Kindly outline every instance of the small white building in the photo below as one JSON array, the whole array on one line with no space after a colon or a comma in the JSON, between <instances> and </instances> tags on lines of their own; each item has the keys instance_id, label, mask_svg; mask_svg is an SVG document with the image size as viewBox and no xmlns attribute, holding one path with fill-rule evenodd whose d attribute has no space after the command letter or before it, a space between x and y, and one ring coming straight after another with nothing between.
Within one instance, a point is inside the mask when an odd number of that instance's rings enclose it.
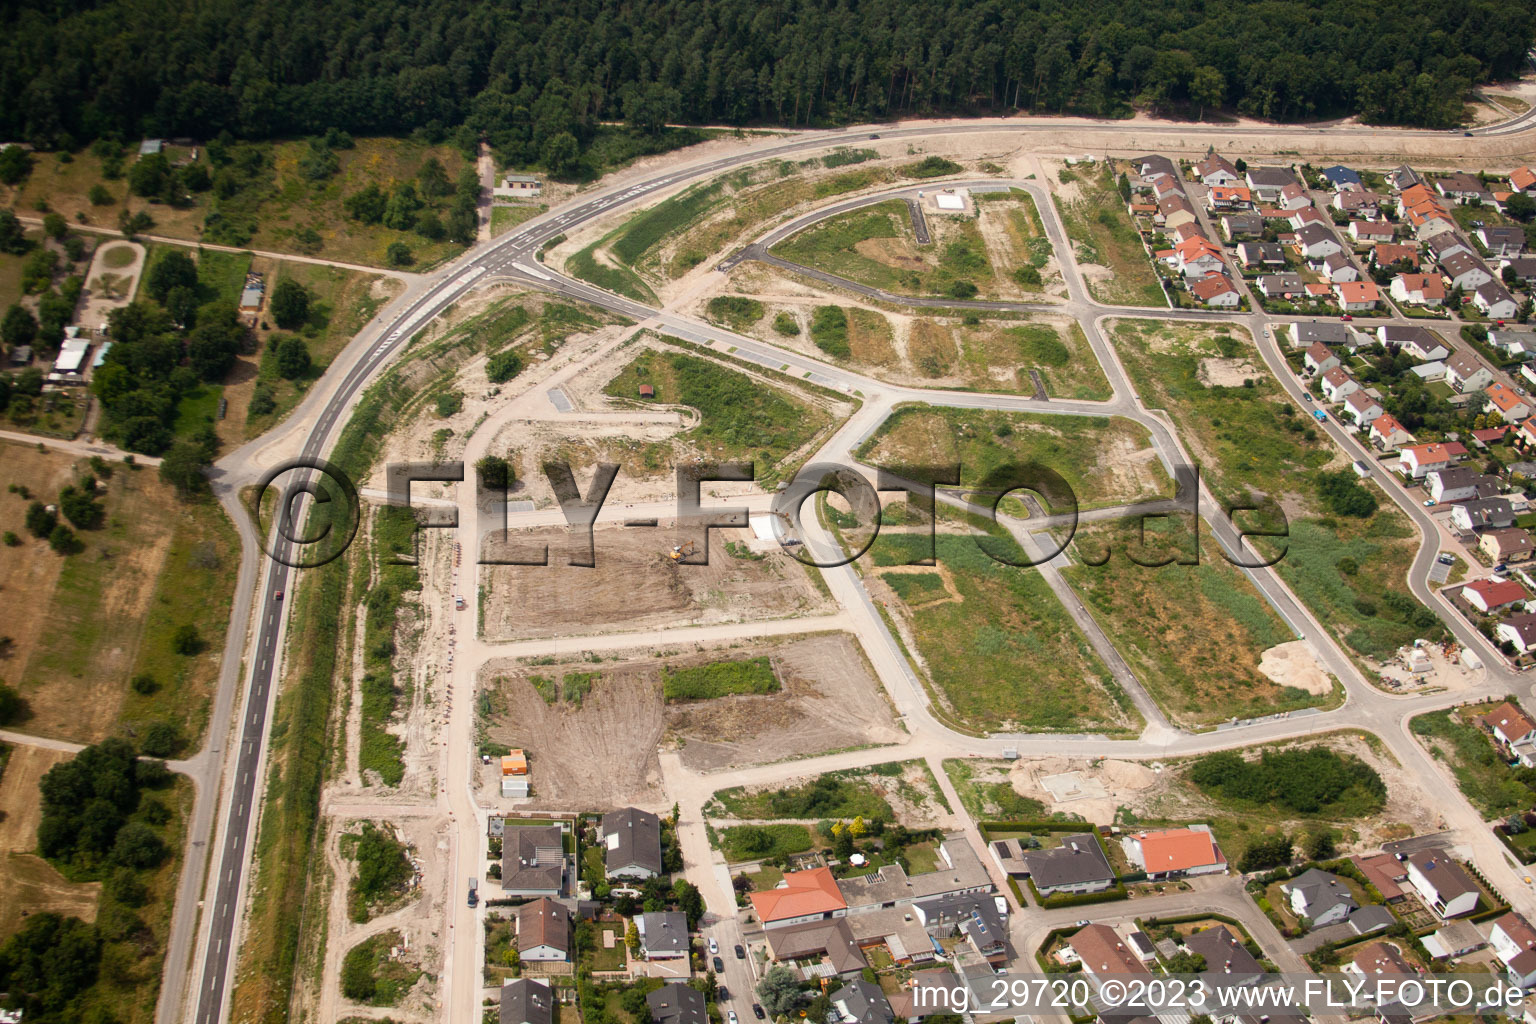
<instances>
[{"instance_id":1,"label":"small white building","mask_svg":"<svg viewBox=\"0 0 1536 1024\"><path fill-rule=\"evenodd\" d=\"M503 176L501 183L493 189L493 198L530 198L540 196L542 189L542 181L537 177L525 175L508 174Z\"/></svg>"},{"instance_id":2,"label":"small white building","mask_svg":"<svg viewBox=\"0 0 1536 1024\"><path fill-rule=\"evenodd\" d=\"M1408 878L1425 903L1442 918L1449 919L1473 912L1478 904L1480 889L1463 868L1443 850L1425 850L1410 855L1407 866Z\"/></svg>"}]
</instances>

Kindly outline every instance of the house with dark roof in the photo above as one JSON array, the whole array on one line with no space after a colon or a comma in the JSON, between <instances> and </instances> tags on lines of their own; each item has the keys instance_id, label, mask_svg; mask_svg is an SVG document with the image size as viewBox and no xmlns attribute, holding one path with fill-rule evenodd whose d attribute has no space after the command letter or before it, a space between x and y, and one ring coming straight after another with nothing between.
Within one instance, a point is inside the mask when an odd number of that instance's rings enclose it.
<instances>
[{"instance_id":1,"label":"house with dark roof","mask_svg":"<svg viewBox=\"0 0 1536 1024\"><path fill-rule=\"evenodd\" d=\"M1362 180L1358 172L1342 165L1333 165L1323 169L1318 173L1336 190L1341 190L1347 187L1362 185Z\"/></svg>"},{"instance_id":2,"label":"house with dark roof","mask_svg":"<svg viewBox=\"0 0 1536 1024\"><path fill-rule=\"evenodd\" d=\"M1206 964L1204 973L1219 976L1220 982L1241 985L1256 982L1266 972L1260 963L1227 927L1220 925L1189 934L1183 941L1183 945L1190 953L1202 956Z\"/></svg>"},{"instance_id":3,"label":"house with dark roof","mask_svg":"<svg viewBox=\"0 0 1536 1024\"><path fill-rule=\"evenodd\" d=\"M661 824L658 815L631 807L614 811L604 815L601 821L601 838L604 848L605 873L610 878L646 879L662 874Z\"/></svg>"},{"instance_id":4,"label":"house with dark roof","mask_svg":"<svg viewBox=\"0 0 1536 1024\"><path fill-rule=\"evenodd\" d=\"M690 947L690 936L686 914L679 912L644 912L634 919L640 936L642 953L647 960L666 960L687 957Z\"/></svg>"},{"instance_id":5,"label":"house with dark roof","mask_svg":"<svg viewBox=\"0 0 1536 1024\"><path fill-rule=\"evenodd\" d=\"M1282 884L1280 889L1286 893L1292 911L1299 916L1309 919L1314 927L1342 922L1359 904L1341 877L1314 867Z\"/></svg>"},{"instance_id":6,"label":"house with dark roof","mask_svg":"<svg viewBox=\"0 0 1536 1024\"><path fill-rule=\"evenodd\" d=\"M1452 510L1452 521L1457 528L1465 532L1474 532L1485 529L1497 529L1510 527L1515 523L1511 502L1502 496L1465 501L1457 504Z\"/></svg>"},{"instance_id":7,"label":"house with dark roof","mask_svg":"<svg viewBox=\"0 0 1536 1024\"><path fill-rule=\"evenodd\" d=\"M1124 974L1149 975L1150 971L1111 927L1101 924L1088 924L1068 938L1068 944L1081 961L1085 973L1094 978Z\"/></svg>"},{"instance_id":8,"label":"house with dark roof","mask_svg":"<svg viewBox=\"0 0 1536 1024\"><path fill-rule=\"evenodd\" d=\"M548 898L540 898L518 907L515 912L518 954L522 960L537 961L564 961L570 958L571 913L562 905Z\"/></svg>"},{"instance_id":9,"label":"house with dark roof","mask_svg":"<svg viewBox=\"0 0 1536 1024\"><path fill-rule=\"evenodd\" d=\"M1512 982L1526 989L1536 987L1536 931L1524 917L1516 912L1510 912L1495 920L1489 934L1489 942L1494 952L1505 966Z\"/></svg>"},{"instance_id":10,"label":"house with dark roof","mask_svg":"<svg viewBox=\"0 0 1536 1024\"><path fill-rule=\"evenodd\" d=\"M966 939L977 954L991 962L1000 963L1009 958L1007 919L998 913L995 898L990 895L964 895L938 898L913 904L913 910L929 934L938 939L960 936Z\"/></svg>"},{"instance_id":11,"label":"house with dark roof","mask_svg":"<svg viewBox=\"0 0 1536 1024\"><path fill-rule=\"evenodd\" d=\"M838 1016L838 1024L892 1024L895 1015L888 1000L878 984L867 981L860 977L848 981L831 996L833 1006Z\"/></svg>"},{"instance_id":12,"label":"house with dark roof","mask_svg":"<svg viewBox=\"0 0 1536 1024\"><path fill-rule=\"evenodd\" d=\"M1250 166L1246 173L1246 182L1256 199L1267 202L1274 202L1279 199L1281 190L1287 185L1295 183L1296 179L1288 168L1275 166L1264 166L1254 167Z\"/></svg>"},{"instance_id":13,"label":"house with dark roof","mask_svg":"<svg viewBox=\"0 0 1536 1024\"><path fill-rule=\"evenodd\" d=\"M564 835L561 825L512 827L504 826L501 888L510 896L545 896L557 898L564 895L566 880L566 858L564 852Z\"/></svg>"},{"instance_id":14,"label":"house with dark roof","mask_svg":"<svg viewBox=\"0 0 1536 1024\"><path fill-rule=\"evenodd\" d=\"M528 978L517 978L502 985L498 1013L499 1024L553 1024L553 997L549 986L544 982Z\"/></svg>"},{"instance_id":15,"label":"house with dark roof","mask_svg":"<svg viewBox=\"0 0 1536 1024\"><path fill-rule=\"evenodd\" d=\"M768 929L764 933L773 959L781 962L819 959L830 972L842 978L851 978L859 975L869 964L852 932L851 917L836 917Z\"/></svg>"},{"instance_id":16,"label":"house with dark roof","mask_svg":"<svg viewBox=\"0 0 1536 1024\"><path fill-rule=\"evenodd\" d=\"M653 1024L709 1024L705 996L683 982L673 981L650 993L645 998Z\"/></svg>"},{"instance_id":17,"label":"house with dark roof","mask_svg":"<svg viewBox=\"0 0 1536 1024\"><path fill-rule=\"evenodd\" d=\"M1408 879L1426 904L1440 916L1447 919L1462 916L1476 910L1481 890L1462 867L1442 850L1423 850L1410 855L1408 862Z\"/></svg>"},{"instance_id":18,"label":"house with dark roof","mask_svg":"<svg viewBox=\"0 0 1536 1024\"><path fill-rule=\"evenodd\" d=\"M1485 224L1474 233L1491 255L1502 256L1515 256L1521 254L1525 247L1525 230L1517 225L1493 225Z\"/></svg>"}]
</instances>

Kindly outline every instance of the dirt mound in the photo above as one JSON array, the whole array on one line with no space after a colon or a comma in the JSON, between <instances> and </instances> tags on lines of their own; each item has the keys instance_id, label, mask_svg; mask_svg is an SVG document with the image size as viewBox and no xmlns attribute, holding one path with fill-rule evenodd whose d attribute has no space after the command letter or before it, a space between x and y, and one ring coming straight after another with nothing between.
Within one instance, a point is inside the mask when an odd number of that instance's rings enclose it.
<instances>
[{"instance_id":1,"label":"dirt mound","mask_svg":"<svg viewBox=\"0 0 1536 1024\"><path fill-rule=\"evenodd\" d=\"M1293 641L1269 648L1263 652L1258 667L1259 672L1279 685L1296 687L1312 694L1326 695L1332 692L1333 680L1320 666L1310 648L1304 641Z\"/></svg>"}]
</instances>

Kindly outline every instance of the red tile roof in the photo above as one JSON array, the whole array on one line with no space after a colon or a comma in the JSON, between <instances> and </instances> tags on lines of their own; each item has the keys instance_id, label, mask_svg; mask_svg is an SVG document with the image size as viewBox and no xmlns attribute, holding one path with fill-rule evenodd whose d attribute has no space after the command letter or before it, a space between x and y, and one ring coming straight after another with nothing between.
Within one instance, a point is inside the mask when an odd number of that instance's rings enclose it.
<instances>
[{"instance_id":1,"label":"red tile roof","mask_svg":"<svg viewBox=\"0 0 1536 1024\"><path fill-rule=\"evenodd\" d=\"M1482 717L1483 724L1490 729L1497 727L1507 741L1513 742L1536 730L1536 725L1524 711L1507 700Z\"/></svg>"},{"instance_id":2,"label":"red tile roof","mask_svg":"<svg viewBox=\"0 0 1536 1024\"><path fill-rule=\"evenodd\" d=\"M1140 843L1146 870L1152 873L1183 870L1225 862L1210 832L1191 829L1169 829L1142 833L1134 836Z\"/></svg>"},{"instance_id":3,"label":"red tile roof","mask_svg":"<svg viewBox=\"0 0 1536 1024\"><path fill-rule=\"evenodd\" d=\"M1530 599L1530 595L1520 583L1512 580L1498 580L1485 578L1466 584L1464 590L1478 594L1482 599L1485 607L1495 608L1521 601Z\"/></svg>"},{"instance_id":4,"label":"red tile roof","mask_svg":"<svg viewBox=\"0 0 1536 1024\"><path fill-rule=\"evenodd\" d=\"M846 903L830 870L824 866L802 871L785 873L783 885L774 889L750 894L750 898L762 923L846 909Z\"/></svg>"}]
</instances>

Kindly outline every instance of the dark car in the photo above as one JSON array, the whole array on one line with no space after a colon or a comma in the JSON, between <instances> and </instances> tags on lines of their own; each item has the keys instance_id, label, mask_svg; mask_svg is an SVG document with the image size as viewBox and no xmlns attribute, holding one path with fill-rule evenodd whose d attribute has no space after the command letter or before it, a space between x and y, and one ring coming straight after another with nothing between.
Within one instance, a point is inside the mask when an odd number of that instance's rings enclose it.
<instances>
[{"instance_id":1,"label":"dark car","mask_svg":"<svg viewBox=\"0 0 1536 1024\"><path fill-rule=\"evenodd\" d=\"M743 946L738 944L734 946L734 952L737 959L746 959L746 953Z\"/></svg>"},{"instance_id":2,"label":"dark car","mask_svg":"<svg viewBox=\"0 0 1536 1024\"><path fill-rule=\"evenodd\" d=\"M730 1000L730 995L729 991L725 985L717 985L717 1002L724 1002Z\"/></svg>"},{"instance_id":3,"label":"dark car","mask_svg":"<svg viewBox=\"0 0 1536 1024\"><path fill-rule=\"evenodd\" d=\"M723 974L725 969L723 961L718 955L713 958L713 968L717 974Z\"/></svg>"},{"instance_id":4,"label":"dark car","mask_svg":"<svg viewBox=\"0 0 1536 1024\"><path fill-rule=\"evenodd\" d=\"M765 1012L759 1003L752 1003L752 1009L755 1017L760 1020L765 1018Z\"/></svg>"}]
</instances>

